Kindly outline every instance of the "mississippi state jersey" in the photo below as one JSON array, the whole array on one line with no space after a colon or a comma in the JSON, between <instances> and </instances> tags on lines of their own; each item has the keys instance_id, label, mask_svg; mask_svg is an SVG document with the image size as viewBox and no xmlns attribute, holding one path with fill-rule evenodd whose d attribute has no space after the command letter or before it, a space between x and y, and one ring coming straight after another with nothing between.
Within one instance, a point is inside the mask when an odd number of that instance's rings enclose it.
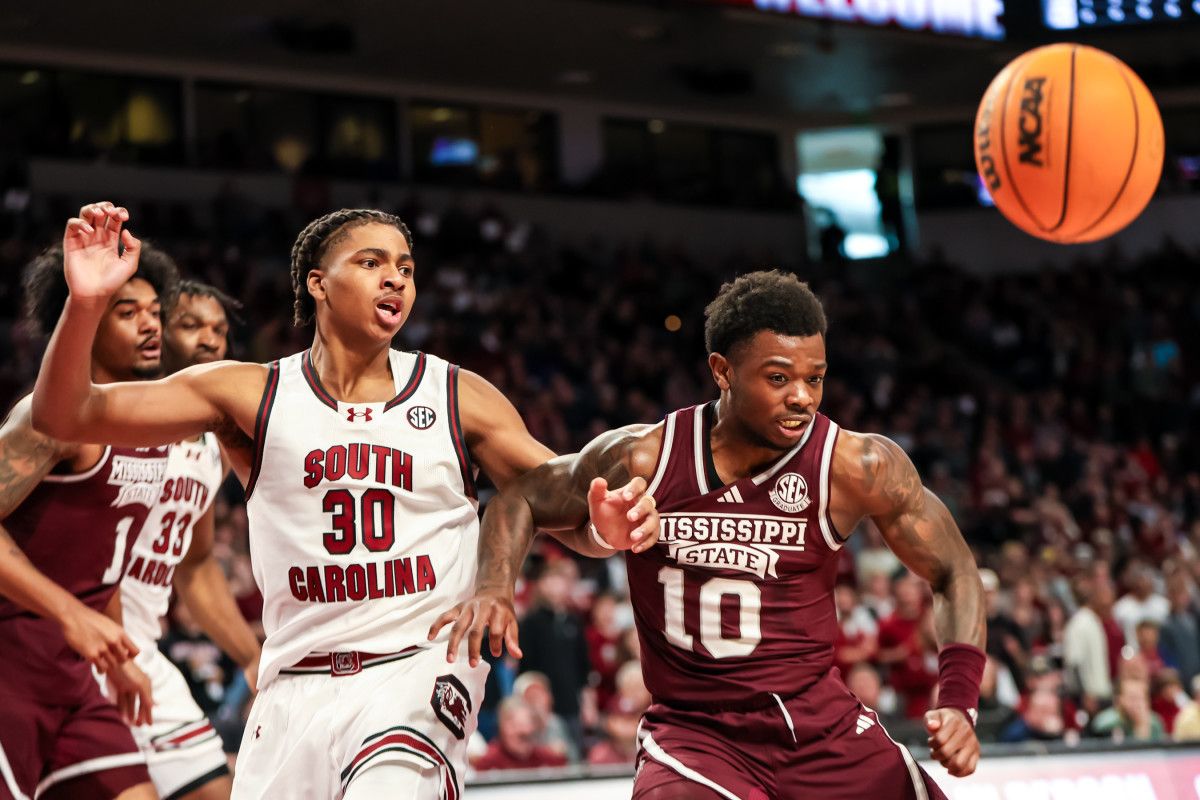
<instances>
[{"instance_id":1,"label":"mississippi state jersey","mask_svg":"<svg viewBox=\"0 0 1200 800\"><path fill-rule=\"evenodd\" d=\"M102 611L118 585L136 537L160 493L167 462L167 448L106 448L97 464L86 472L73 475L47 475L2 524L33 564L47 576L95 610ZM0 597L0 619L31 613Z\"/></svg>"},{"instance_id":2,"label":"mississippi state jersey","mask_svg":"<svg viewBox=\"0 0 1200 800\"><path fill-rule=\"evenodd\" d=\"M160 620L168 611L174 570L189 550L195 523L212 505L223 478L223 468L220 448L214 435L206 432L200 440L181 442L170 447L162 489L133 546L129 564L121 583L124 626L140 649L156 649L161 633Z\"/></svg>"},{"instance_id":3,"label":"mississippi state jersey","mask_svg":"<svg viewBox=\"0 0 1200 800\"><path fill-rule=\"evenodd\" d=\"M818 413L794 448L761 473L723 486L713 464L710 445L714 403L673 412L665 418L659 461L648 491L657 499L662 533L656 546L642 555L626 554L629 580L647 686L657 702L692 706L737 705L771 700L767 694L794 695L830 668L837 626L833 592L840 541L828 515L829 467L838 427Z\"/></svg>"},{"instance_id":4,"label":"mississippi state jersey","mask_svg":"<svg viewBox=\"0 0 1200 800\"><path fill-rule=\"evenodd\" d=\"M473 475L458 413L458 368L432 355L392 351L389 356L397 394L388 402L348 403L338 401L322 386L307 351L271 364L255 428L255 463L246 487L253 572L264 599L263 622L267 636L262 653L260 685L310 654L357 650L382 655L425 644L427 629L438 615L473 594L479 528Z\"/></svg>"}]
</instances>

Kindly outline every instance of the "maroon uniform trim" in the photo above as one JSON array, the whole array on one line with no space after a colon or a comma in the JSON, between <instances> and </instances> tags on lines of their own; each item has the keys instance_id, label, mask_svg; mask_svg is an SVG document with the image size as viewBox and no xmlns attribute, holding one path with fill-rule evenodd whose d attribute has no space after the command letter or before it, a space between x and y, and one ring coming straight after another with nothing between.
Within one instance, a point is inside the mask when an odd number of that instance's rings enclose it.
<instances>
[{"instance_id":1,"label":"maroon uniform trim","mask_svg":"<svg viewBox=\"0 0 1200 800\"><path fill-rule=\"evenodd\" d=\"M398 726L372 735L364 739L362 747L341 774L343 793L352 781L371 761L388 752L402 752L414 755L442 772L444 778L442 800L457 800L461 795L458 778L453 766L442 751L431 739L414 729L404 726Z\"/></svg>"},{"instance_id":2,"label":"maroon uniform trim","mask_svg":"<svg viewBox=\"0 0 1200 800\"><path fill-rule=\"evenodd\" d=\"M447 371L447 397L449 416L449 425L453 446L458 459L465 492L472 498L477 498L477 492L474 476L474 468L470 458L462 428L458 399L458 388L459 366L450 364Z\"/></svg>"},{"instance_id":3,"label":"maroon uniform trim","mask_svg":"<svg viewBox=\"0 0 1200 800\"><path fill-rule=\"evenodd\" d=\"M301 362L302 373L311 389L320 402L334 410L338 410L337 402L321 382L311 361L311 349L305 352Z\"/></svg>"},{"instance_id":4,"label":"maroon uniform trim","mask_svg":"<svg viewBox=\"0 0 1200 800\"><path fill-rule=\"evenodd\" d=\"M269 363L267 380L256 418L254 434L254 454L252 467L245 491L245 499L249 500L253 492L260 470L265 447L265 441L270 415L276 396L280 375L279 361Z\"/></svg>"},{"instance_id":5,"label":"maroon uniform trim","mask_svg":"<svg viewBox=\"0 0 1200 800\"><path fill-rule=\"evenodd\" d=\"M417 358L407 383L396 396L385 404L384 408L385 412L411 398L416 391L425 373L426 367L426 355L418 350L415 354Z\"/></svg>"}]
</instances>

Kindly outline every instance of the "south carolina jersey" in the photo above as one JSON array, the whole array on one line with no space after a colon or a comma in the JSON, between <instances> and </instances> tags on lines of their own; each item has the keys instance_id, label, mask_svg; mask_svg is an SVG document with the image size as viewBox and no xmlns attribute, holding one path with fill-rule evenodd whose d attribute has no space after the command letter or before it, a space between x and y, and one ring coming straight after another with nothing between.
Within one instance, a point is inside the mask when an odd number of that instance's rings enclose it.
<instances>
[{"instance_id":1,"label":"south carolina jersey","mask_svg":"<svg viewBox=\"0 0 1200 800\"><path fill-rule=\"evenodd\" d=\"M826 416L817 414L793 449L759 474L723 486L713 464L710 443L714 403L676 411L666 417L658 464L648 491L657 499L662 533L656 546L642 555L627 555L627 567L647 686L657 702L696 707L755 703L772 694L794 695L830 669L837 626L833 592L841 541L828 516L830 463L838 429Z\"/></svg>"},{"instance_id":2,"label":"south carolina jersey","mask_svg":"<svg viewBox=\"0 0 1200 800\"><path fill-rule=\"evenodd\" d=\"M140 649L154 649L161 634L161 618L167 613L175 568L189 551L195 523L212 505L223 478L223 468L220 448L214 435L206 432L199 440L181 442L170 447L162 489L133 546L130 563L121 583L124 626Z\"/></svg>"},{"instance_id":3,"label":"south carolina jersey","mask_svg":"<svg viewBox=\"0 0 1200 800\"><path fill-rule=\"evenodd\" d=\"M389 353L396 394L388 402L350 403L338 401L324 388L306 351L271 364L255 427L255 461L246 489L253 574L264 599L263 624L267 635L261 661L260 686L312 653L352 651L386 654L426 645L426 632L438 615L473 594L479 530L473 475L458 413L458 367L423 353Z\"/></svg>"},{"instance_id":4,"label":"south carolina jersey","mask_svg":"<svg viewBox=\"0 0 1200 800\"><path fill-rule=\"evenodd\" d=\"M167 464L167 448L128 448L106 447L98 463L86 472L73 475L47 475L3 522L5 529L39 570L98 612L103 610L119 583L135 539L161 491ZM0 619L29 614L7 600L0 598Z\"/></svg>"}]
</instances>

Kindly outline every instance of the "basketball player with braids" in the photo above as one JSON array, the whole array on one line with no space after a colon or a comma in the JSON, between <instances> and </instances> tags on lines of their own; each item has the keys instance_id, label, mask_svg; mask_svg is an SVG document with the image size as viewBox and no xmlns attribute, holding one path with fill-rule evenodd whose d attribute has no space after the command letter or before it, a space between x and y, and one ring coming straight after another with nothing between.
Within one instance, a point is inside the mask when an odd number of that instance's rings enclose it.
<instances>
[{"instance_id":1,"label":"basketball player with braids","mask_svg":"<svg viewBox=\"0 0 1200 800\"><path fill-rule=\"evenodd\" d=\"M151 721L151 684L130 659L139 651L122 628L120 581L137 535L161 491L167 460L167 449L75 444L33 430L30 400L27 396L16 404L0 428L0 688L0 799L57 798L156 798L142 755L127 724ZM161 364L160 303L172 296L178 279L174 263L156 252L139 263L127 253L124 276L95 310L97 334L76 356L80 371L101 385L134 384L159 375ZM23 277L26 320L44 331L52 328L68 294L63 251L55 246L32 261ZM104 673L119 710L102 695L91 668Z\"/></svg>"},{"instance_id":2,"label":"basketball player with braids","mask_svg":"<svg viewBox=\"0 0 1200 800\"><path fill-rule=\"evenodd\" d=\"M973 773L980 753L973 725L984 664L985 623L982 587L972 555L944 504L924 487L907 454L884 436L842 430L819 410L826 371L826 321L820 302L803 282L781 272L755 272L726 284L706 310L706 346L720 399L671 413L658 425L629 427L602 434L577 455L559 457L517 479L489 504L481 532L481 559L476 598L440 617L430 635L453 620L450 652L467 637L470 659L477 659L486 627L495 653L502 638L516 639L512 584L535 526L567 527L583 521L596 474L618 483L642 476L659 505L662 533L654 548L626 558L646 683L655 701L643 718L634 799L647 800L821 797L825 800L945 797L906 749L889 739L877 715L849 692L831 663L838 628L833 593L840 550L863 518L871 518L901 561L931 584L941 652L938 708L925 715L932 755L956 777Z\"/></svg>"},{"instance_id":3,"label":"basketball player with braids","mask_svg":"<svg viewBox=\"0 0 1200 800\"><path fill-rule=\"evenodd\" d=\"M461 795L466 743L476 723L487 667L462 659L448 666L441 648L426 641L426 631L443 610L470 597L477 568L478 508L474 480L477 467L501 488L554 455L531 437L511 403L486 381L435 356L391 350L390 343L412 311L416 287L411 234L397 217L375 210L342 210L318 219L301 232L291 253L296 322L317 321L312 348L270 364L219 362L196 366L128 390L92 383L84 364L108 299L135 269L139 243L124 227L130 215L109 202L86 205L65 229L66 273L71 291L36 383L32 411L35 427L62 439L98 438L133 447L176 441L214 431L246 490L253 572L264 599L265 640L259 670L259 693L248 722L233 787L233 797L457 798ZM658 536L657 515L640 479L609 492L595 492L588 511L598 533L621 547L647 548ZM593 538L582 520L554 534L578 550Z\"/></svg>"},{"instance_id":4,"label":"basketball player with braids","mask_svg":"<svg viewBox=\"0 0 1200 800\"><path fill-rule=\"evenodd\" d=\"M215 435L207 432L171 445L162 491L133 546L130 562L121 583L124 625L139 651L135 662L150 679L153 693L153 723L133 727L134 736L145 755L150 776L159 795L170 800L227 800L232 782L220 737L194 699L183 676L158 647L173 589L188 608L201 630L254 680L259 654L259 642L237 607L221 567L213 556L214 501L229 470ZM163 363L168 373L226 358L230 315L241 305L216 288L191 280L182 280L173 302L166 307L163 343ZM160 251L143 244L141 259L158 256Z\"/></svg>"}]
</instances>

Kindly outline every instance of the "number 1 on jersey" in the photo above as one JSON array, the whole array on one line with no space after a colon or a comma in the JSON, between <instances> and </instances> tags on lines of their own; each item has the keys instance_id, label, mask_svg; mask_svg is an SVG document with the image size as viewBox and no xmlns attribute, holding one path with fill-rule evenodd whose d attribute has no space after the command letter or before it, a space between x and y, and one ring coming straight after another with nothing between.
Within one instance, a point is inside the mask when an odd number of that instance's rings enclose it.
<instances>
[{"instance_id":1,"label":"number 1 on jersey","mask_svg":"<svg viewBox=\"0 0 1200 800\"><path fill-rule=\"evenodd\" d=\"M750 655L761 641L761 591L755 582L715 577L702 583L699 594L700 641L713 658L743 657ZM664 632L670 644L685 650L694 650L694 637L687 632L685 624L685 571L672 567L662 567L658 574L658 582L664 585ZM737 637L726 638L722 629L721 603L724 596L737 596L739 612Z\"/></svg>"}]
</instances>

